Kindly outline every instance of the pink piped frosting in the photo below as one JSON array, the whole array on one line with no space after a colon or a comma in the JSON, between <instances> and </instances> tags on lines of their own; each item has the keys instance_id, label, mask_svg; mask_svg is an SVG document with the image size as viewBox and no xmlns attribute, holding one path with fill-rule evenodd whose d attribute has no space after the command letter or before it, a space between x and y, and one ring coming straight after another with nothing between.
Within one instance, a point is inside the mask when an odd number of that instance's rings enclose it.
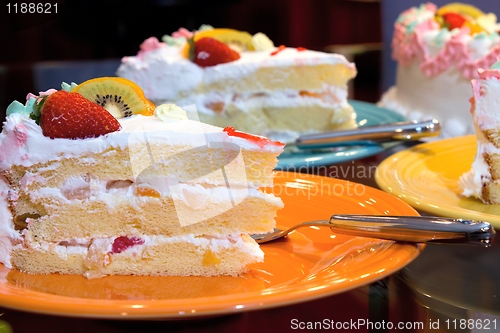
<instances>
[{"instance_id":1,"label":"pink piped frosting","mask_svg":"<svg viewBox=\"0 0 500 333\"><path fill-rule=\"evenodd\" d=\"M193 37L194 33L184 28L181 28L177 31L172 33L172 37L175 38L181 38L183 37L188 39Z\"/></svg>"},{"instance_id":2,"label":"pink piped frosting","mask_svg":"<svg viewBox=\"0 0 500 333\"><path fill-rule=\"evenodd\" d=\"M472 88L473 92L473 96L469 99L470 104L471 102L471 107L470 112L473 116L476 108L476 99L479 98L480 94L480 86L479 82L475 79L471 81Z\"/></svg>"},{"instance_id":3,"label":"pink piped frosting","mask_svg":"<svg viewBox=\"0 0 500 333\"><path fill-rule=\"evenodd\" d=\"M166 46L166 44L162 42L161 42L155 37L149 37L149 38L144 41L144 42L140 44L140 50L137 55L141 60L144 54L153 50L161 48Z\"/></svg>"},{"instance_id":4,"label":"pink piped frosting","mask_svg":"<svg viewBox=\"0 0 500 333\"><path fill-rule=\"evenodd\" d=\"M485 70L481 68L479 69L478 70L478 74L480 79L485 79L483 80L489 79L494 77L495 78L500 79L500 70L496 69L493 69Z\"/></svg>"},{"instance_id":5,"label":"pink piped frosting","mask_svg":"<svg viewBox=\"0 0 500 333\"><path fill-rule=\"evenodd\" d=\"M470 34L470 29L464 26L445 43L436 56L431 55L423 39L423 34L430 30L440 30L439 24L432 18L417 24L411 33L407 33L408 25L417 19L418 14L415 8L411 8L401 14L402 20L395 23L395 29L391 46L393 51L392 56L402 66L409 67L416 58L419 63L419 68L428 77L439 75L454 65L462 73L463 77L469 79L478 78L477 68L488 68L497 61L497 57L500 56L500 44L493 46L486 55L478 59L473 59L471 53L465 40ZM426 10L436 13L437 7L433 4L428 3L424 6Z\"/></svg>"},{"instance_id":6,"label":"pink piped frosting","mask_svg":"<svg viewBox=\"0 0 500 333\"><path fill-rule=\"evenodd\" d=\"M57 91L56 89L50 89L44 92L39 92L39 94L38 96L33 94L34 93L28 93L28 95L26 97L26 101L30 101L28 100L33 97L34 98L38 100L39 99L43 96L47 96L52 94L53 93Z\"/></svg>"},{"instance_id":7,"label":"pink piped frosting","mask_svg":"<svg viewBox=\"0 0 500 333\"><path fill-rule=\"evenodd\" d=\"M475 80L471 80L473 95L470 99L471 107L470 112L474 115L476 107L476 101L480 99L483 95L483 91L481 89L481 85L478 79L473 79ZM477 70L478 75L480 80L485 80L493 78L500 80L500 70L496 69L485 70L481 68Z\"/></svg>"},{"instance_id":8,"label":"pink piped frosting","mask_svg":"<svg viewBox=\"0 0 500 333\"><path fill-rule=\"evenodd\" d=\"M20 147L24 146L28 138L28 133L27 135L28 130L25 125L19 124L14 127L14 132L13 130L16 140L13 142L16 142L17 146Z\"/></svg>"}]
</instances>

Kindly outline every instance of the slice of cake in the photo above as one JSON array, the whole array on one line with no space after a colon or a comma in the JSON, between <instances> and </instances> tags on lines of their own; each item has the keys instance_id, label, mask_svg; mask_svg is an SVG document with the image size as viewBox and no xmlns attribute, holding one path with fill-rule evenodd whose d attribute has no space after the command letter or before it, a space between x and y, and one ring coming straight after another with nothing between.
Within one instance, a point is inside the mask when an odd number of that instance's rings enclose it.
<instances>
[{"instance_id":1,"label":"slice of cake","mask_svg":"<svg viewBox=\"0 0 500 333\"><path fill-rule=\"evenodd\" d=\"M322 132L355 127L353 108L347 103L347 82L356 75L356 67L341 55L312 51L301 48L276 47L262 32L255 35L229 29L212 29L192 33L184 29L163 38L166 42L161 43L153 36L143 43L137 56L124 57L118 71L118 75L136 82L144 91L147 98L156 104L173 103L183 107L195 104L201 121L222 127L230 126L242 131L265 136L275 140L288 141L295 139L298 133ZM191 61L188 55L191 51Z\"/></svg>"},{"instance_id":2,"label":"slice of cake","mask_svg":"<svg viewBox=\"0 0 500 333\"><path fill-rule=\"evenodd\" d=\"M475 158L471 170L464 174L460 179L459 184L465 196L478 198L485 203L496 204L500 203L500 119L498 114L498 110L500 103L500 62L496 62L489 70L478 69L479 79L472 81L472 85L473 95L471 99L471 112L476 131L477 141L477 149Z\"/></svg>"},{"instance_id":3,"label":"slice of cake","mask_svg":"<svg viewBox=\"0 0 500 333\"><path fill-rule=\"evenodd\" d=\"M74 92L54 91L46 98L31 96L25 106L18 103L11 107L0 137L0 171L3 180L0 237L0 260L5 266L36 274L83 274L90 278L108 275L195 275L199 276L238 275L248 270L250 264L263 260L263 252L248 234L264 233L274 228L276 211L283 206L281 200L262 191L260 187L272 186L273 170L284 144L236 131L231 128L224 129L188 119L179 107L163 105L156 108L154 116L148 116L151 104L145 103L139 113L131 107L132 102L121 103L123 108L132 108L134 114L117 120L102 107ZM120 97L111 97L108 104L120 105ZM120 80L110 78L103 85L113 85ZM126 93L121 97L129 101Z\"/></svg>"},{"instance_id":4,"label":"slice of cake","mask_svg":"<svg viewBox=\"0 0 500 333\"><path fill-rule=\"evenodd\" d=\"M401 113L411 119L422 120L426 118L435 118L441 121L442 126L441 137L452 137L475 133L470 119L469 112L470 80L478 77L476 71L480 68L489 68L500 55L500 38L498 34L499 28L494 13L485 14L474 6L457 3L451 4L438 9L434 4L428 3L409 9L401 14L395 23L392 44L392 58L397 61L396 85L385 93L379 105Z\"/></svg>"}]
</instances>

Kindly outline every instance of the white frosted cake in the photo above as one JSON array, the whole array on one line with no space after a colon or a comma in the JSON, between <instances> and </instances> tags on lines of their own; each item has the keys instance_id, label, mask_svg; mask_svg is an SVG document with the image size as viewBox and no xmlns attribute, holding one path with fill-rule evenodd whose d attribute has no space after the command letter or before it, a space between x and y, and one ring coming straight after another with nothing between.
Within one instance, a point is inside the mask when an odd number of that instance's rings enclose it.
<instances>
[{"instance_id":1,"label":"white frosted cake","mask_svg":"<svg viewBox=\"0 0 500 333\"><path fill-rule=\"evenodd\" d=\"M379 105L398 112L411 119L421 120L435 118L439 120L442 126L441 137L452 137L475 133L469 114L470 80L476 78L478 68L489 68L500 55L500 38L497 32L499 28L494 14L485 14L473 6L456 3L438 9L434 4L428 3L420 6L411 8L400 15L394 25L395 29L392 44L392 56L398 63L397 68L396 85L388 90L383 96Z\"/></svg>"},{"instance_id":2,"label":"white frosted cake","mask_svg":"<svg viewBox=\"0 0 500 333\"><path fill-rule=\"evenodd\" d=\"M462 190L464 196L477 198L485 203L494 204L500 204L500 117L498 112L500 103L500 63L497 63L488 70L479 69L479 79L472 80L473 97L471 99L471 112L476 132L477 142L477 149L475 158L470 171L461 176L459 184Z\"/></svg>"},{"instance_id":3,"label":"white frosted cake","mask_svg":"<svg viewBox=\"0 0 500 333\"><path fill-rule=\"evenodd\" d=\"M144 91L146 96L156 104L173 103L182 107L195 105L201 121L222 127L231 126L239 130L268 137L275 140L288 141L296 137L297 133L308 133L355 127L353 108L347 103L347 82L356 75L355 66L340 55L313 51L300 48L277 47L263 34L253 35L228 29L215 29L198 32L194 35L182 29L172 36L164 36L165 44L153 37L146 40L141 46L141 50L137 56L124 57L118 71L118 75L136 82ZM225 62L207 65L198 60L208 58L209 51L205 51L200 41L208 38L221 40L234 52ZM193 60L187 59L188 49L196 50ZM194 38L194 45L186 43L190 38Z\"/></svg>"},{"instance_id":4,"label":"white frosted cake","mask_svg":"<svg viewBox=\"0 0 500 333\"><path fill-rule=\"evenodd\" d=\"M174 106L159 106L153 116L133 115L116 120L103 107L86 100L93 105L76 106L72 101L78 93L59 91L50 93L44 100L32 95L25 107L18 103L9 110L0 138L0 172L2 176L0 235L0 262L7 267L35 274L82 274L90 278L112 275L195 275L200 276L237 275L249 270L249 265L263 260L263 252L247 234L264 233L274 228L276 211L283 206L280 199L259 189L273 184L273 169L284 144L236 131L189 120ZM28 118L36 103L42 104L40 121ZM101 125L95 121L103 111L107 116L102 120L106 133L92 132ZM93 110L90 119L84 118L88 108ZM74 134L77 127L83 127L84 134Z\"/></svg>"}]
</instances>

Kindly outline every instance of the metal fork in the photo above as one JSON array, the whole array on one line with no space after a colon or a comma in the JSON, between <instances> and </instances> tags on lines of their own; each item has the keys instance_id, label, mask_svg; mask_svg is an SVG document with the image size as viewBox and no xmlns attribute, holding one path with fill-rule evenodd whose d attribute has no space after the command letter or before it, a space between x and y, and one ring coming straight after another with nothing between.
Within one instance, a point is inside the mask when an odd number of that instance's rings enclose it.
<instances>
[{"instance_id":1,"label":"metal fork","mask_svg":"<svg viewBox=\"0 0 500 333\"><path fill-rule=\"evenodd\" d=\"M263 243L275 240L285 236L297 228L314 226L329 227L333 232L343 234L357 236L399 241L421 243L425 242L438 241L465 242L483 244L489 244L494 237L495 231L490 223L482 221L421 216L387 216L383 215L379 216L357 215L334 215L328 220L307 222L301 223L287 229L282 229L276 228L270 233L258 235L251 235L258 243Z\"/></svg>"}]
</instances>

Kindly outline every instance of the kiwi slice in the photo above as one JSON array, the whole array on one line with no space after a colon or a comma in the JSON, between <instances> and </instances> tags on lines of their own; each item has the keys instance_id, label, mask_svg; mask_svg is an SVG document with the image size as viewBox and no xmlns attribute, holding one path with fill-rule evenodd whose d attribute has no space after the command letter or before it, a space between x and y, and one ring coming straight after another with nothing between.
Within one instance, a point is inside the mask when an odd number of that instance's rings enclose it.
<instances>
[{"instance_id":1,"label":"kiwi slice","mask_svg":"<svg viewBox=\"0 0 500 333\"><path fill-rule=\"evenodd\" d=\"M104 77L90 80L83 83L74 88L71 92L77 92L87 99L95 103L100 105L113 115L117 119L130 116L134 114L153 115L155 106L150 101L146 99L141 88L131 81L126 79L114 77Z\"/></svg>"},{"instance_id":2,"label":"kiwi slice","mask_svg":"<svg viewBox=\"0 0 500 333\"><path fill-rule=\"evenodd\" d=\"M231 48L238 52L248 51L250 50L254 50L251 41L253 36L247 32L237 31L232 32L228 32L215 35L211 38L217 39L227 45Z\"/></svg>"},{"instance_id":3,"label":"kiwi slice","mask_svg":"<svg viewBox=\"0 0 500 333\"><path fill-rule=\"evenodd\" d=\"M252 35L247 32L224 28L217 28L215 29L202 31L197 33L194 37L195 42L200 39L205 37L209 37L217 40L227 45L232 49L238 52L249 51L256 51L252 43ZM190 47L187 43L183 51L184 56L189 59L189 51Z\"/></svg>"}]
</instances>

